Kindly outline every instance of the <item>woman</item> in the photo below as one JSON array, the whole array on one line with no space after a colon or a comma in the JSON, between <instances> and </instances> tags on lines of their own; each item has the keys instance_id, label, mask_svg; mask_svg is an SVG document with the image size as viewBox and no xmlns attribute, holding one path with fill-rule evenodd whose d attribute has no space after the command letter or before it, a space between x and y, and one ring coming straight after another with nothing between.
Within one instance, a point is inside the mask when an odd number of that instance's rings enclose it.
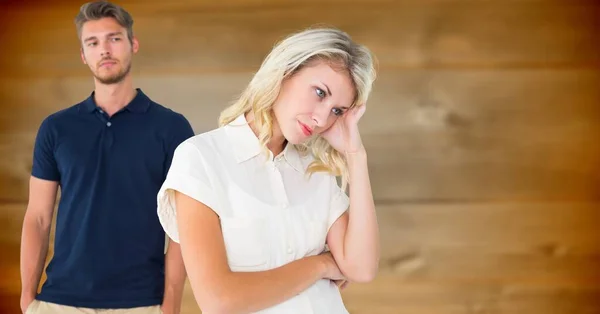
<instances>
[{"instance_id":1,"label":"woman","mask_svg":"<svg viewBox=\"0 0 600 314\"><path fill-rule=\"evenodd\" d=\"M367 167L367 156L359 134L357 123L365 111L365 106L375 75L372 57L368 49L355 43L343 32L332 29L311 29L289 36L273 49L238 100L221 114L219 128L190 138L176 149L168 175L158 195L158 213L161 224L171 239L180 243L185 265L195 298L204 313L348 313L342 301L337 283L371 281L377 272L379 255L378 229ZM337 184L336 175L342 176L342 190ZM343 192L349 183L349 198Z\"/></svg>"}]
</instances>

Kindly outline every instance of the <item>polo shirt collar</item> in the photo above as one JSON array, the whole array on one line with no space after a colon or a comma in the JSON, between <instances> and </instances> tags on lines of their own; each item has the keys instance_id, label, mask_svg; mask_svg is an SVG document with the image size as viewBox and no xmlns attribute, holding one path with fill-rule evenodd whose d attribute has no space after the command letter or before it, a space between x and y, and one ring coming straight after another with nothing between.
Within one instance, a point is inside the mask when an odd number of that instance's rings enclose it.
<instances>
[{"instance_id":1,"label":"polo shirt collar","mask_svg":"<svg viewBox=\"0 0 600 314\"><path fill-rule=\"evenodd\" d=\"M136 95L129 104L122 109L135 113L146 113L150 105L150 99L144 94L140 88L136 88ZM82 102L80 109L86 112L91 113L102 108L97 106L94 98L95 92L94 90L87 99Z\"/></svg>"}]
</instances>

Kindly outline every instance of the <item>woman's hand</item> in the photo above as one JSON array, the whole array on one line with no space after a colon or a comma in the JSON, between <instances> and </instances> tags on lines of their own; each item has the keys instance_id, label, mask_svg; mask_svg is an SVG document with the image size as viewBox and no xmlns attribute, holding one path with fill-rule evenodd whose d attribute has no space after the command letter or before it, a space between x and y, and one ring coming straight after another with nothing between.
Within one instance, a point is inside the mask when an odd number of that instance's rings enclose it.
<instances>
[{"instance_id":1,"label":"woman's hand","mask_svg":"<svg viewBox=\"0 0 600 314\"><path fill-rule=\"evenodd\" d=\"M364 149L358 128L358 122L365 112L366 110L366 104L364 105L358 105L347 111L339 118L334 123L331 127L322 133L321 136L337 151L344 155L347 153L356 153L362 151Z\"/></svg>"},{"instance_id":2,"label":"woman's hand","mask_svg":"<svg viewBox=\"0 0 600 314\"><path fill-rule=\"evenodd\" d=\"M335 280L333 281L336 285L341 290L345 289L348 285L350 283L346 280Z\"/></svg>"},{"instance_id":3,"label":"woman's hand","mask_svg":"<svg viewBox=\"0 0 600 314\"><path fill-rule=\"evenodd\" d=\"M322 252L319 256L322 260L325 267L325 271L323 275L323 279L329 279L335 281L345 281L346 279L339 268L333 256L330 252Z\"/></svg>"},{"instance_id":4,"label":"woman's hand","mask_svg":"<svg viewBox=\"0 0 600 314\"><path fill-rule=\"evenodd\" d=\"M324 279L329 279L342 291L349 283L345 277L341 272L333 256L330 252L325 252L320 255L325 263L327 270L324 276Z\"/></svg>"}]
</instances>

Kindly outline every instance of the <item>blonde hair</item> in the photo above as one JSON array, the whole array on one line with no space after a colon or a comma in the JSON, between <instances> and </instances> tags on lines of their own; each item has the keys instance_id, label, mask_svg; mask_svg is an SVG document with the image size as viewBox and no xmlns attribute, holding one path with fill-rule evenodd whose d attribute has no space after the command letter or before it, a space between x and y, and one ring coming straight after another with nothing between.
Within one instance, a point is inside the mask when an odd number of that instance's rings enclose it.
<instances>
[{"instance_id":1,"label":"blonde hair","mask_svg":"<svg viewBox=\"0 0 600 314\"><path fill-rule=\"evenodd\" d=\"M254 125L258 133L258 138L261 145L267 151L266 146L272 136L273 120L272 107L278 96L283 81L310 64L315 61L325 61L340 67L348 72L355 88L356 94L352 107L365 104L370 93L376 76L373 57L369 49L352 41L349 35L342 31L331 28L316 28L305 30L291 35L279 42L267 56L240 97L231 105L221 112L218 125L222 126L231 122L240 115L252 111L254 115ZM299 151L306 154L309 149L315 158L314 162L307 169L308 175L320 171L325 171L337 176L342 176L342 185L345 189L348 178L347 162L344 155L334 150L324 138L318 136L311 139L306 143L294 147Z\"/></svg>"}]
</instances>

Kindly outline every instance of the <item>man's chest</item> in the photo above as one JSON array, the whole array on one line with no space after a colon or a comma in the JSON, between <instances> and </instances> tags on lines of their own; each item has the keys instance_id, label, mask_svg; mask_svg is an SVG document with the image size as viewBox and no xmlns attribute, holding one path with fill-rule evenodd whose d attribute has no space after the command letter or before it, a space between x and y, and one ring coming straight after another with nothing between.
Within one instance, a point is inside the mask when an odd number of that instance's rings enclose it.
<instances>
[{"instance_id":1,"label":"man's chest","mask_svg":"<svg viewBox=\"0 0 600 314\"><path fill-rule=\"evenodd\" d=\"M154 175L162 175L164 171L166 152L162 133L151 126L137 125L120 125L115 123L99 125L98 121L88 121L86 125L78 125L62 128L54 153L58 169L62 175L92 175L100 173L114 172L124 175L145 172Z\"/></svg>"}]
</instances>

